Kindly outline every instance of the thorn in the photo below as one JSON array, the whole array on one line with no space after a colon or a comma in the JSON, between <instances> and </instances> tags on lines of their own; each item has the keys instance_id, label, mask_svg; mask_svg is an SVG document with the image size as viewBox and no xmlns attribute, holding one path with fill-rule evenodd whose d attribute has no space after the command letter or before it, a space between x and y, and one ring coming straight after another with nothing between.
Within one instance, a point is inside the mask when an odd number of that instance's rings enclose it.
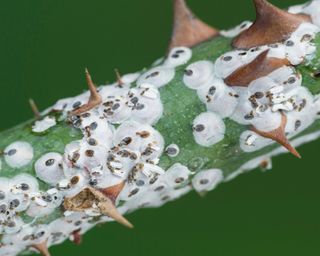
<instances>
[{"instance_id":1,"label":"thorn","mask_svg":"<svg viewBox=\"0 0 320 256\"><path fill-rule=\"evenodd\" d=\"M111 201L112 200L107 200L104 202L100 202L98 205L101 211L101 213L113 219L128 228L132 229L134 226L125 218L120 214L114 205Z\"/></svg>"},{"instance_id":2,"label":"thorn","mask_svg":"<svg viewBox=\"0 0 320 256\"><path fill-rule=\"evenodd\" d=\"M36 119L40 119L41 115L39 110L35 102L32 98L29 98L29 102L32 112L33 112Z\"/></svg>"},{"instance_id":3,"label":"thorn","mask_svg":"<svg viewBox=\"0 0 320 256\"><path fill-rule=\"evenodd\" d=\"M298 28L301 23L306 22L312 21L308 15L300 14L292 14L278 8L272 5L266 0L254 0L255 7L256 11L256 20L252 26L243 32L233 40L233 45L235 48L246 49L263 45L278 43L289 38L292 33Z\"/></svg>"},{"instance_id":4,"label":"thorn","mask_svg":"<svg viewBox=\"0 0 320 256\"><path fill-rule=\"evenodd\" d=\"M215 36L219 33L216 29L211 27L197 18L190 10L186 4L184 0L173 0L174 8L174 16L173 33L169 47L169 50L175 47L180 46L191 47L203 42Z\"/></svg>"},{"instance_id":5,"label":"thorn","mask_svg":"<svg viewBox=\"0 0 320 256\"><path fill-rule=\"evenodd\" d=\"M90 95L88 103L73 111L72 114L73 115L79 115L94 108L100 104L101 104L102 100L102 99L97 90L93 82L90 74L87 68L86 67L85 71L87 83L90 93Z\"/></svg>"},{"instance_id":6,"label":"thorn","mask_svg":"<svg viewBox=\"0 0 320 256\"><path fill-rule=\"evenodd\" d=\"M284 113L280 113L282 114L282 118L281 122L280 127L272 131L268 132L264 132L260 131L254 127L252 127L252 130L261 136L275 141L282 145L284 147L295 156L299 158L301 158L301 156L297 151L290 143L285 134L285 129L287 122L287 117Z\"/></svg>"},{"instance_id":7,"label":"thorn","mask_svg":"<svg viewBox=\"0 0 320 256\"><path fill-rule=\"evenodd\" d=\"M44 241L44 242L38 244L32 245L32 247L39 251L42 256L51 256L50 252L48 251L47 242L48 241Z\"/></svg>"},{"instance_id":8,"label":"thorn","mask_svg":"<svg viewBox=\"0 0 320 256\"><path fill-rule=\"evenodd\" d=\"M100 192L110 199L113 203L114 205L116 202L116 200L119 195L123 189L125 185L125 183L124 181L120 183L111 187L105 188L106 189L101 189Z\"/></svg>"},{"instance_id":9,"label":"thorn","mask_svg":"<svg viewBox=\"0 0 320 256\"><path fill-rule=\"evenodd\" d=\"M79 229L80 230L76 230L72 232L73 239L73 243L77 245L80 245L82 242L82 235L80 234L81 230Z\"/></svg>"},{"instance_id":10,"label":"thorn","mask_svg":"<svg viewBox=\"0 0 320 256\"><path fill-rule=\"evenodd\" d=\"M65 198L64 203L64 208L71 211L82 212L88 209L92 209L95 204L99 209L102 214L107 216L111 218L129 228L133 228L133 225L125 218L120 214L111 199L106 196L100 191L90 187L83 190L75 196L71 198Z\"/></svg>"},{"instance_id":11,"label":"thorn","mask_svg":"<svg viewBox=\"0 0 320 256\"><path fill-rule=\"evenodd\" d=\"M118 85L121 86L124 84L122 80L122 77L118 69L114 69L116 76Z\"/></svg>"},{"instance_id":12,"label":"thorn","mask_svg":"<svg viewBox=\"0 0 320 256\"><path fill-rule=\"evenodd\" d=\"M275 70L283 66L291 64L287 59L271 58L267 57L269 50L266 50L257 56L253 61L248 64L243 66L236 70L230 75L225 79L225 83L230 86L238 86L247 87L253 81L259 78L266 76L271 73Z\"/></svg>"}]
</instances>

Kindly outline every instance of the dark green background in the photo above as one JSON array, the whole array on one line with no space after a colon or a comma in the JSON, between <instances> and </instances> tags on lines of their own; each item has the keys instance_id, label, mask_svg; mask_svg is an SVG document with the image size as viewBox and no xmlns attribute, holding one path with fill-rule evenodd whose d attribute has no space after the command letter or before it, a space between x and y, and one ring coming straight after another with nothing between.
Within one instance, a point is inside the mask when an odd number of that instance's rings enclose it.
<instances>
[{"instance_id":1,"label":"dark green background","mask_svg":"<svg viewBox=\"0 0 320 256\"><path fill-rule=\"evenodd\" d=\"M320 176L318 158L320 145L320 141L300 148L304 160L298 160L290 155L274 158L274 169L266 173L254 171L220 187L203 199L193 193L160 209L138 211L128 217L137 227L133 230L128 230L115 223L107 224L88 233L84 238L84 243L79 247L69 243L53 248L51 254L72 256L103 255L215 255L219 256L244 255L248 256L279 255L320 255L320 188L319 184ZM26 101L32 96L42 110L63 97L75 95L85 88L83 69L87 66L97 83L115 80L113 69L117 68L123 73L135 71L147 66L165 52L171 31L171 0L116 0L112 1L56 0L2 0L0 6L0 103L1 115L0 130L8 128L33 116ZM254 19L253 7L250 0L189 0L189 4L197 14L209 23L219 28L228 28L245 19ZM271 1L281 7L300 3L296 0Z\"/></svg>"}]
</instances>

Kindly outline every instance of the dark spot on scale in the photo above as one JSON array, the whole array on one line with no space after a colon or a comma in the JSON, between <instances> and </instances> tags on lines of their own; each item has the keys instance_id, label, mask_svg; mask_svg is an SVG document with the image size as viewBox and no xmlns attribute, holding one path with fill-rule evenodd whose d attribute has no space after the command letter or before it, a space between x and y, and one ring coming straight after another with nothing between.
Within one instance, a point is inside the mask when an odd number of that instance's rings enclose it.
<instances>
[{"instance_id":1,"label":"dark spot on scale","mask_svg":"<svg viewBox=\"0 0 320 256\"><path fill-rule=\"evenodd\" d=\"M288 40L286 43L286 46L290 47L294 46L294 42L292 40Z\"/></svg>"},{"instance_id":2,"label":"dark spot on scale","mask_svg":"<svg viewBox=\"0 0 320 256\"><path fill-rule=\"evenodd\" d=\"M159 71L156 71L150 74L151 75L146 76L146 79L158 76L160 73Z\"/></svg>"},{"instance_id":3,"label":"dark spot on scale","mask_svg":"<svg viewBox=\"0 0 320 256\"><path fill-rule=\"evenodd\" d=\"M97 127L99 125L95 122L94 122L90 124L90 130L95 130Z\"/></svg>"},{"instance_id":4,"label":"dark spot on scale","mask_svg":"<svg viewBox=\"0 0 320 256\"><path fill-rule=\"evenodd\" d=\"M308 34L306 34L302 37L301 42L307 42L312 40L312 35Z\"/></svg>"},{"instance_id":5,"label":"dark spot on scale","mask_svg":"<svg viewBox=\"0 0 320 256\"><path fill-rule=\"evenodd\" d=\"M201 185L205 185L209 183L209 180L207 179L201 179L200 182Z\"/></svg>"},{"instance_id":6,"label":"dark spot on scale","mask_svg":"<svg viewBox=\"0 0 320 256\"><path fill-rule=\"evenodd\" d=\"M7 224L8 227L12 228L16 226L16 223L13 221L9 221Z\"/></svg>"},{"instance_id":7,"label":"dark spot on scale","mask_svg":"<svg viewBox=\"0 0 320 256\"><path fill-rule=\"evenodd\" d=\"M21 190L25 191L29 189L30 188L28 184L24 183L20 184L20 186Z\"/></svg>"},{"instance_id":8,"label":"dark spot on scale","mask_svg":"<svg viewBox=\"0 0 320 256\"><path fill-rule=\"evenodd\" d=\"M137 160L138 157L137 156L135 153L133 153L130 155L130 159L133 160Z\"/></svg>"},{"instance_id":9,"label":"dark spot on scale","mask_svg":"<svg viewBox=\"0 0 320 256\"><path fill-rule=\"evenodd\" d=\"M160 175L156 175L150 179L149 184L152 185L157 181L159 177L158 176Z\"/></svg>"},{"instance_id":10,"label":"dark spot on scale","mask_svg":"<svg viewBox=\"0 0 320 256\"><path fill-rule=\"evenodd\" d=\"M79 157L80 159L80 154L78 152L74 152L76 153L73 153L72 157L72 161L74 162L78 161Z\"/></svg>"},{"instance_id":11,"label":"dark spot on scale","mask_svg":"<svg viewBox=\"0 0 320 256\"><path fill-rule=\"evenodd\" d=\"M96 146L97 145L97 141L95 139L91 138L88 140L88 144L92 146Z\"/></svg>"},{"instance_id":12,"label":"dark spot on scale","mask_svg":"<svg viewBox=\"0 0 320 256\"><path fill-rule=\"evenodd\" d=\"M32 238L32 236L31 235L27 235L23 237L23 241L26 241Z\"/></svg>"},{"instance_id":13,"label":"dark spot on scale","mask_svg":"<svg viewBox=\"0 0 320 256\"><path fill-rule=\"evenodd\" d=\"M251 52L255 52L261 49L259 48L261 47L255 47L250 50Z\"/></svg>"},{"instance_id":14,"label":"dark spot on scale","mask_svg":"<svg viewBox=\"0 0 320 256\"><path fill-rule=\"evenodd\" d=\"M271 48L278 48L278 45L276 44L272 44L268 46Z\"/></svg>"},{"instance_id":15,"label":"dark spot on scale","mask_svg":"<svg viewBox=\"0 0 320 256\"><path fill-rule=\"evenodd\" d=\"M80 226L82 223L82 221L77 221L73 224L76 226Z\"/></svg>"},{"instance_id":16,"label":"dark spot on scale","mask_svg":"<svg viewBox=\"0 0 320 256\"><path fill-rule=\"evenodd\" d=\"M45 163L46 166L52 166L54 164L55 160L53 159L48 159Z\"/></svg>"},{"instance_id":17,"label":"dark spot on scale","mask_svg":"<svg viewBox=\"0 0 320 256\"><path fill-rule=\"evenodd\" d=\"M0 191L0 200L6 199L5 198L5 193L2 191Z\"/></svg>"},{"instance_id":18,"label":"dark spot on scale","mask_svg":"<svg viewBox=\"0 0 320 256\"><path fill-rule=\"evenodd\" d=\"M96 186L98 183L99 182L95 179L91 179L89 182L89 185L92 186Z\"/></svg>"},{"instance_id":19,"label":"dark spot on scale","mask_svg":"<svg viewBox=\"0 0 320 256\"><path fill-rule=\"evenodd\" d=\"M145 185L145 182L142 180L138 180L136 183L136 185L140 187Z\"/></svg>"},{"instance_id":20,"label":"dark spot on scale","mask_svg":"<svg viewBox=\"0 0 320 256\"><path fill-rule=\"evenodd\" d=\"M86 156L89 157L93 157L94 155L94 151L92 150L86 150L85 153Z\"/></svg>"},{"instance_id":21,"label":"dark spot on scale","mask_svg":"<svg viewBox=\"0 0 320 256\"><path fill-rule=\"evenodd\" d=\"M255 117L251 114L248 114L244 116L244 119L249 120L251 120Z\"/></svg>"},{"instance_id":22,"label":"dark spot on scale","mask_svg":"<svg viewBox=\"0 0 320 256\"><path fill-rule=\"evenodd\" d=\"M75 176L71 178L70 182L72 185L76 185L79 181L79 179L80 181L79 176Z\"/></svg>"},{"instance_id":23,"label":"dark spot on scale","mask_svg":"<svg viewBox=\"0 0 320 256\"><path fill-rule=\"evenodd\" d=\"M232 60L232 56L227 56L223 57L223 60L227 62Z\"/></svg>"},{"instance_id":24,"label":"dark spot on scale","mask_svg":"<svg viewBox=\"0 0 320 256\"><path fill-rule=\"evenodd\" d=\"M174 54L170 57L175 58L179 58L179 54Z\"/></svg>"},{"instance_id":25,"label":"dark spot on scale","mask_svg":"<svg viewBox=\"0 0 320 256\"><path fill-rule=\"evenodd\" d=\"M241 29L242 29L246 28L247 24L245 23L241 25L240 28Z\"/></svg>"},{"instance_id":26,"label":"dark spot on scale","mask_svg":"<svg viewBox=\"0 0 320 256\"><path fill-rule=\"evenodd\" d=\"M121 106L119 105L121 104L117 103L113 105L112 110L116 110Z\"/></svg>"},{"instance_id":27,"label":"dark spot on scale","mask_svg":"<svg viewBox=\"0 0 320 256\"><path fill-rule=\"evenodd\" d=\"M105 105L103 106L109 107L113 105L113 101L108 101L102 104Z\"/></svg>"},{"instance_id":28,"label":"dark spot on scale","mask_svg":"<svg viewBox=\"0 0 320 256\"><path fill-rule=\"evenodd\" d=\"M52 202L52 197L49 195L43 195L42 198L45 202Z\"/></svg>"},{"instance_id":29,"label":"dark spot on scale","mask_svg":"<svg viewBox=\"0 0 320 256\"><path fill-rule=\"evenodd\" d=\"M11 201L10 204L10 209L12 209L16 208L20 205L20 201L17 199L15 199Z\"/></svg>"},{"instance_id":30,"label":"dark spot on scale","mask_svg":"<svg viewBox=\"0 0 320 256\"><path fill-rule=\"evenodd\" d=\"M136 108L137 110L141 110L144 109L145 105L143 104L137 104Z\"/></svg>"},{"instance_id":31,"label":"dark spot on scale","mask_svg":"<svg viewBox=\"0 0 320 256\"><path fill-rule=\"evenodd\" d=\"M184 69L184 74L188 76L192 76L193 75L193 71L189 69L189 71L187 68L185 71Z\"/></svg>"},{"instance_id":32,"label":"dark spot on scale","mask_svg":"<svg viewBox=\"0 0 320 256\"><path fill-rule=\"evenodd\" d=\"M123 144L128 145L132 142L132 138L130 137L125 137L122 141L121 145L123 142Z\"/></svg>"},{"instance_id":33,"label":"dark spot on scale","mask_svg":"<svg viewBox=\"0 0 320 256\"><path fill-rule=\"evenodd\" d=\"M185 179L183 177L179 177L175 179L175 183L179 184L183 182L184 182Z\"/></svg>"},{"instance_id":34,"label":"dark spot on scale","mask_svg":"<svg viewBox=\"0 0 320 256\"><path fill-rule=\"evenodd\" d=\"M213 96L214 95L216 91L216 87L215 86L211 86L208 92L209 95Z\"/></svg>"},{"instance_id":35,"label":"dark spot on scale","mask_svg":"<svg viewBox=\"0 0 320 256\"><path fill-rule=\"evenodd\" d=\"M133 97L130 101L134 104L136 104L138 102L138 98L137 97Z\"/></svg>"},{"instance_id":36,"label":"dark spot on scale","mask_svg":"<svg viewBox=\"0 0 320 256\"><path fill-rule=\"evenodd\" d=\"M307 104L307 100L305 99L303 99L300 105L301 110L302 109L305 108L306 104Z\"/></svg>"},{"instance_id":37,"label":"dark spot on scale","mask_svg":"<svg viewBox=\"0 0 320 256\"><path fill-rule=\"evenodd\" d=\"M8 207L4 204L0 205L0 213L4 214L6 212L7 208Z\"/></svg>"},{"instance_id":38,"label":"dark spot on scale","mask_svg":"<svg viewBox=\"0 0 320 256\"><path fill-rule=\"evenodd\" d=\"M289 85L290 84L294 84L296 82L296 78L294 77L290 77L288 80Z\"/></svg>"},{"instance_id":39,"label":"dark spot on scale","mask_svg":"<svg viewBox=\"0 0 320 256\"><path fill-rule=\"evenodd\" d=\"M78 101L74 103L72 107L75 109L79 108L82 104L80 101Z\"/></svg>"},{"instance_id":40,"label":"dark spot on scale","mask_svg":"<svg viewBox=\"0 0 320 256\"><path fill-rule=\"evenodd\" d=\"M35 237L36 235L36 239L37 238L43 237L45 234L45 232L43 231L36 233Z\"/></svg>"},{"instance_id":41,"label":"dark spot on scale","mask_svg":"<svg viewBox=\"0 0 320 256\"><path fill-rule=\"evenodd\" d=\"M87 118L91 116L91 114L87 112L87 113L82 114L82 116L83 118Z\"/></svg>"},{"instance_id":42,"label":"dark spot on scale","mask_svg":"<svg viewBox=\"0 0 320 256\"><path fill-rule=\"evenodd\" d=\"M130 197L138 193L139 192L139 188L136 188L132 190L128 196L129 197Z\"/></svg>"},{"instance_id":43,"label":"dark spot on scale","mask_svg":"<svg viewBox=\"0 0 320 256\"><path fill-rule=\"evenodd\" d=\"M165 187L164 186L160 186L156 188L153 190L156 192L162 191Z\"/></svg>"},{"instance_id":44,"label":"dark spot on scale","mask_svg":"<svg viewBox=\"0 0 320 256\"><path fill-rule=\"evenodd\" d=\"M146 131L142 131L140 132L136 132L136 135L138 135L142 138L148 138L150 136L150 132Z\"/></svg>"},{"instance_id":45,"label":"dark spot on scale","mask_svg":"<svg viewBox=\"0 0 320 256\"><path fill-rule=\"evenodd\" d=\"M166 149L166 153L170 156L176 155L178 151L177 150L177 149L173 147L169 147Z\"/></svg>"},{"instance_id":46,"label":"dark spot on scale","mask_svg":"<svg viewBox=\"0 0 320 256\"><path fill-rule=\"evenodd\" d=\"M264 97L264 93L262 92L256 92L254 95L256 99L260 99Z\"/></svg>"},{"instance_id":47,"label":"dark spot on scale","mask_svg":"<svg viewBox=\"0 0 320 256\"><path fill-rule=\"evenodd\" d=\"M15 155L17 151L16 149L12 149L8 151L7 155L10 156Z\"/></svg>"},{"instance_id":48,"label":"dark spot on scale","mask_svg":"<svg viewBox=\"0 0 320 256\"><path fill-rule=\"evenodd\" d=\"M298 120L295 122L295 131L296 131L300 128L302 123L300 122L302 121Z\"/></svg>"},{"instance_id":49,"label":"dark spot on scale","mask_svg":"<svg viewBox=\"0 0 320 256\"><path fill-rule=\"evenodd\" d=\"M193 129L195 130L193 131L200 132L204 131L205 127L203 124L199 124L195 126L194 127Z\"/></svg>"},{"instance_id":50,"label":"dark spot on scale","mask_svg":"<svg viewBox=\"0 0 320 256\"><path fill-rule=\"evenodd\" d=\"M153 154L154 150L153 148L149 147L147 147L142 153L142 155L147 156L149 156Z\"/></svg>"},{"instance_id":51,"label":"dark spot on scale","mask_svg":"<svg viewBox=\"0 0 320 256\"><path fill-rule=\"evenodd\" d=\"M165 196L160 200L165 201L166 201L170 199L170 197L169 196Z\"/></svg>"},{"instance_id":52,"label":"dark spot on scale","mask_svg":"<svg viewBox=\"0 0 320 256\"><path fill-rule=\"evenodd\" d=\"M109 116L111 116L115 113L113 111L105 109L104 112Z\"/></svg>"}]
</instances>

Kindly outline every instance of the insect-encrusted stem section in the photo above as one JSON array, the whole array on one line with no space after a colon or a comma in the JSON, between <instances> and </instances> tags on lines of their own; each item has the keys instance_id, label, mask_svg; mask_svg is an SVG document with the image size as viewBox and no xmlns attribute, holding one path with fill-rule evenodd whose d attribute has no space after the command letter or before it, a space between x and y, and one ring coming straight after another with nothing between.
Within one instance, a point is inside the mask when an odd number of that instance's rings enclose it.
<instances>
[{"instance_id":1,"label":"insect-encrusted stem section","mask_svg":"<svg viewBox=\"0 0 320 256\"><path fill-rule=\"evenodd\" d=\"M36 118L0 134L0 256L18 255L23 252L37 252L43 255L50 255L48 248L70 239L77 245L82 241L81 235L100 223L116 221L132 229L129 213L142 208L159 207L184 195L193 190L202 195L241 174L258 167L265 169L271 168L271 157L288 151L300 158L297 147L320 137L320 64L319 60L320 54L320 1L315 0L305 5L291 7L288 11L282 11L263 0L256 0L257 22L244 22L232 29L218 32L194 16L182 0L176 0L175 5L175 20L169 55L155 63L146 71L123 75L116 71L117 81L112 84L96 86L87 69L84 74L89 91L77 96L60 100L45 112L40 114L33 101Z\"/></svg>"}]
</instances>

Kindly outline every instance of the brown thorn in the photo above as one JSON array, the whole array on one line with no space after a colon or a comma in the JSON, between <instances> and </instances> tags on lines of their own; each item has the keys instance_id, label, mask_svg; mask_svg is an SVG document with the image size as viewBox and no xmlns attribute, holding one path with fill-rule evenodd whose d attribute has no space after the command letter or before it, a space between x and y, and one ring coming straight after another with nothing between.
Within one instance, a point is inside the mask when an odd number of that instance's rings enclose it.
<instances>
[{"instance_id":1,"label":"brown thorn","mask_svg":"<svg viewBox=\"0 0 320 256\"><path fill-rule=\"evenodd\" d=\"M112 201L114 205L116 202L116 200L119 195L123 189L125 185L125 183L124 181L118 184L104 189L100 189L101 194L102 193Z\"/></svg>"},{"instance_id":2,"label":"brown thorn","mask_svg":"<svg viewBox=\"0 0 320 256\"><path fill-rule=\"evenodd\" d=\"M174 16L173 33L169 47L169 50L175 47L180 46L191 47L203 42L215 36L219 33L216 29L211 27L197 18L191 11L186 4L184 0L173 0L174 8Z\"/></svg>"},{"instance_id":3,"label":"brown thorn","mask_svg":"<svg viewBox=\"0 0 320 256\"><path fill-rule=\"evenodd\" d=\"M125 218L119 213L116 207L113 203L111 199L106 196L101 192L93 188L89 187L83 190L75 196L70 198L65 198L64 203L64 208L71 211L82 212L88 209L92 209L95 204L99 209L102 214L107 216L111 218L129 228L133 228L133 225Z\"/></svg>"},{"instance_id":4,"label":"brown thorn","mask_svg":"<svg viewBox=\"0 0 320 256\"><path fill-rule=\"evenodd\" d=\"M122 80L122 77L118 69L114 69L116 76L118 85L120 86L124 84Z\"/></svg>"},{"instance_id":5,"label":"brown thorn","mask_svg":"<svg viewBox=\"0 0 320 256\"><path fill-rule=\"evenodd\" d=\"M47 241L44 241L44 242L37 244L32 245L32 247L39 251L42 256L51 256L51 255L48 249L47 245Z\"/></svg>"},{"instance_id":6,"label":"brown thorn","mask_svg":"<svg viewBox=\"0 0 320 256\"><path fill-rule=\"evenodd\" d=\"M269 50L265 50L260 54L251 62L243 66L236 70L224 80L227 85L232 86L239 86L246 87L253 81L259 78L266 76L271 73L275 70L283 66L290 64L288 60L286 59L273 58L273 57L269 58L267 57Z\"/></svg>"},{"instance_id":7,"label":"brown thorn","mask_svg":"<svg viewBox=\"0 0 320 256\"><path fill-rule=\"evenodd\" d=\"M310 22L311 20L310 16L302 14L292 14L278 8L272 5L265 0L254 0L255 7L256 11L256 20L252 26L243 32L233 40L233 47L241 49L248 49L254 47L276 43L278 43L289 38L292 33L298 28L301 23L306 22Z\"/></svg>"},{"instance_id":8,"label":"brown thorn","mask_svg":"<svg viewBox=\"0 0 320 256\"><path fill-rule=\"evenodd\" d=\"M268 132L264 132L259 130L254 127L252 127L252 130L261 136L275 141L282 145L284 147L294 155L299 158L301 158L301 156L297 151L290 143L286 136L285 132L285 128L287 123L287 116L283 113L280 114L282 115L280 127L272 131Z\"/></svg>"},{"instance_id":9,"label":"brown thorn","mask_svg":"<svg viewBox=\"0 0 320 256\"><path fill-rule=\"evenodd\" d=\"M90 96L87 104L85 104L79 108L75 110L70 114L74 115L79 115L92 109L101 104L102 100L102 99L97 90L93 82L90 74L87 68L85 70L87 84L90 92Z\"/></svg>"},{"instance_id":10,"label":"brown thorn","mask_svg":"<svg viewBox=\"0 0 320 256\"><path fill-rule=\"evenodd\" d=\"M119 223L131 229L135 227L125 218L121 215L111 201L107 202L101 203L97 206L100 208L102 214L103 214L113 219Z\"/></svg>"},{"instance_id":11,"label":"brown thorn","mask_svg":"<svg viewBox=\"0 0 320 256\"><path fill-rule=\"evenodd\" d=\"M80 234L81 230L79 229L77 230L76 230L72 232L73 238L73 243L77 245L80 245L82 242L82 235Z\"/></svg>"},{"instance_id":12,"label":"brown thorn","mask_svg":"<svg viewBox=\"0 0 320 256\"><path fill-rule=\"evenodd\" d=\"M29 102L32 112L33 112L36 119L40 119L41 115L39 110L35 102L32 98L29 98Z\"/></svg>"}]
</instances>

